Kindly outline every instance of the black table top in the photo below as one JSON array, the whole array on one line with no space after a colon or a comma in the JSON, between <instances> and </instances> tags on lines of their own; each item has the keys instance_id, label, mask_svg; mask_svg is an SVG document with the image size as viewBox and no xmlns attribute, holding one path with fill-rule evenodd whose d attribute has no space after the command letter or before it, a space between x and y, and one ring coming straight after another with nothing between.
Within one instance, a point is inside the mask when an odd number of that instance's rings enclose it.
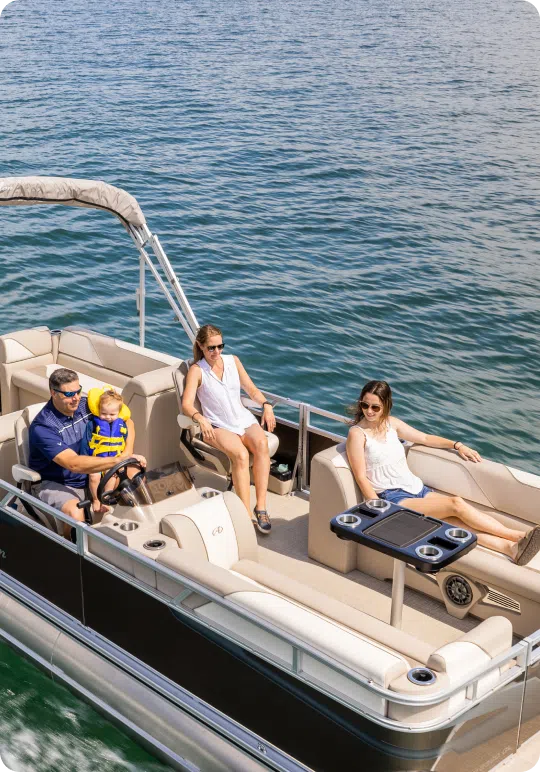
<instances>
[{"instance_id":1,"label":"black table top","mask_svg":"<svg viewBox=\"0 0 540 772\"><path fill-rule=\"evenodd\" d=\"M415 566L418 570L428 573L435 573L469 552L478 542L475 534L444 521L423 515L415 511L377 498L372 502L364 502L331 519L330 528L339 538L351 540L375 550Z\"/></svg>"}]
</instances>

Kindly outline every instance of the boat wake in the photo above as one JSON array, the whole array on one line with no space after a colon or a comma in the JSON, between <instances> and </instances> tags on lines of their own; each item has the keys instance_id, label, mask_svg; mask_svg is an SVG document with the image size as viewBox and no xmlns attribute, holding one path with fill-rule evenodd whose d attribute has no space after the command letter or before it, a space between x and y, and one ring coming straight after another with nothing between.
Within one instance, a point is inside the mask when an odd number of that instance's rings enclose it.
<instances>
[{"instance_id":1,"label":"boat wake","mask_svg":"<svg viewBox=\"0 0 540 772\"><path fill-rule=\"evenodd\" d=\"M88 706L25 660L20 658L9 648L0 644L0 772L97 772L162 772L170 768L156 760Z\"/></svg>"}]
</instances>

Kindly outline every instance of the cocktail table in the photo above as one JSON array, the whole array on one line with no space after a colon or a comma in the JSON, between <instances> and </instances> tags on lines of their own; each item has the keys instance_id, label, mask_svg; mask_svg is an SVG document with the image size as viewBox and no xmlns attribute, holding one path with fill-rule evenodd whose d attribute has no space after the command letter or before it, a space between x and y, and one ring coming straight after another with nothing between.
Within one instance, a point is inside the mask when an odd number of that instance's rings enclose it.
<instances>
[{"instance_id":1,"label":"cocktail table","mask_svg":"<svg viewBox=\"0 0 540 772\"><path fill-rule=\"evenodd\" d=\"M330 521L330 529L340 538L354 541L367 547L391 556L394 560L392 591L391 625L401 627L406 564L412 565L421 572L433 574L444 568L473 549L477 543L476 535L467 530L438 519L426 516L407 508L379 499L374 499L355 506L336 516Z\"/></svg>"}]
</instances>

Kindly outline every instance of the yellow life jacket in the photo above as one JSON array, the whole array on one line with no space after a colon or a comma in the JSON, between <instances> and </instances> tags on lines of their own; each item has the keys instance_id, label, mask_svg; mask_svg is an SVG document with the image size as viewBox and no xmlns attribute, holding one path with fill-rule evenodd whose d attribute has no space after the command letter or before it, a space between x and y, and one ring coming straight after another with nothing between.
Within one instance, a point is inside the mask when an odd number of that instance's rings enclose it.
<instances>
[{"instance_id":1,"label":"yellow life jacket","mask_svg":"<svg viewBox=\"0 0 540 772\"><path fill-rule=\"evenodd\" d=\"M88 444L93 456L117 456L125 449L128 430L125 421L119 417L112 422L108 422L95 416L92 419L93 425L93 429L91 437Z\"/></svg>"},{"instance_id":2,"label":"yellow life jacket","mask_svg":"<svg viewBox=\"0 0 540 772\"><path fill-rule=\"evenodd\" d=\"M88 407L92 414L93 430L88 444L93 456L117 456L125 449L128 431L126 421L132 416L129 408L123 403L120 409L118 419L110 423L99 418L100 397L107 391L115 390L109 384L102 387L95 387L88 390L87 403Z\"/></svg>"}]
</instances>

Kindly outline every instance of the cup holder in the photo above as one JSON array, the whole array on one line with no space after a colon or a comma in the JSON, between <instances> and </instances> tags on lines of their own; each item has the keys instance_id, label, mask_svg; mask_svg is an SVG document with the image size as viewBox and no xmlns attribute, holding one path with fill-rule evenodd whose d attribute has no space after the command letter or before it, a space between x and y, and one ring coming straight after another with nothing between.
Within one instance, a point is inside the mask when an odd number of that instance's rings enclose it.
<instances>
[{"instance_id":1,"label":"cup holder","mask_svg":"<svg viewBox=\"0 0 540 772\"><path fill-rule=\"evenodd\" d=\"M160 550L166 547L166 541L159 539L154 539L147 541L143 544L143 548L147 550L155 551L156 550Z\"/></svg>"},{"instance_id":2,"label":"cup holder","mask_svg":"<svg viewBox=\"0 0 540 772\"><path fill-rule=\"evenodd\" d=\"M442 557L443 553L441 549L433 545L426 544L420 546L415 549L415 552L417 556L430 561L435 561Z\"/></svg>"},{"instance_id":3,"label":"cup holder","mask_svg":"<svg viewBox=\"0 0 540 772\"><path fill-rule=\"evenodd\" d=\"M361 518L356 515L352 514L342 514L336 517L336 522L342 525L353 528L357 526L361 523Z\"/></svg>"},{"instance_id":4,"label":"cup holder","mask_svg":"<svg viewBox=\"0 0 540 772\"><path fill-rule=\"evenodd\" d=\"M450 528L445 531L445 536L455 542L464 543L470 539L472 535L468 530L461 528Z\"/></svg>"},{"instance_id":5,"label":"cup holder","mask_svg":"<svg viewBox=\"0 0 540 772\"><path fill-rule=\"evenodd\" d=\"M414 684L419 685L431 685L436 682L436 674L431 669L424 667L420 667L416 668L413 668L407 672L407 679Z\"/></svg>"},{"instance_id":6,"label":"cup holder","mask_svg":"<svg viewBox=\"0 0 540 772\"><path fill-rule=\"evenodd\" d=\"M208 491L203 491L201 495L204 499L208 499L221 495L219 491L215 490L206 490Z\"/></svg>"},{"instance_id":7,"label":"cup holder","mask_svg":"<svg viewBox=\"0 0 540 772\"><path fill-rule=\"evenodd\" d=\"M138 523L137 523L129 521L124 523L120 524L120 529L128 532L136 530L139 526Z\"/></svg>"},{"instance_id":8,"label":"cup holder","mask_svg":"<svg viewBox=\"0 0 540 772\"><path fill-rule=\"evenodd\" d=\"M368 500L364 503L368 508L374 511L381 513L387 511L391 506L390 502L386 501L382 499L371 499L373 500Z\"/></svg>"}]
</instances>

